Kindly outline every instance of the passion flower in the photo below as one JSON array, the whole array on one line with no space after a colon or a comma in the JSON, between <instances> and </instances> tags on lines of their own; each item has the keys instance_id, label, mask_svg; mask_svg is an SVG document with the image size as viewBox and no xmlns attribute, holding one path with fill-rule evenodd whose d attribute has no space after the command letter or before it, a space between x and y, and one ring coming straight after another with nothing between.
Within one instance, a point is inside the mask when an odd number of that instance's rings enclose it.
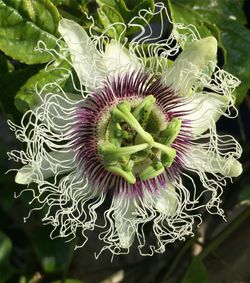
<instances>
[{"instance_id":1,"label":"passion flower","mask_svg":"<svg viewBox=\"0 0 250 283\"><path fill-rule=\"evenodd\" d=\"M241 154L241 147L232 136L219 136L216 131L216 122L221 115L230 116L234 100L232 94L239 80L216 66L217 43L214 37L201 38L194 32L184 34L185 26L178 24L173 24L172 32L168 39L147 44L147 57L143 51L142 44L148 43L149 37L142 26L140 34L125 46L119 39L109 40L106 34L95 36L90 29L89 34L80 26L71 20L61 19L59 26L59 31L67 45L73 68L78 76L81 86L80 95L66 93L61 89L56 93L46 92L46 86L38 93L39 103L32 109L25 113L20 126L9 122L18 139L26 144L26 151L12 151L8 155L17 161L21 161L24 165L17 173L15 181L20 184L27 184L39 206L35 209L48 208L42 222L55 226L51 236L75 237L78 231L82 232L83 246L87 239L86 232L95 228L102 229L98 237L104 242L103 250L108 249L114 254L127 253L135 241L141 254L151 255L155 252L164 252L166 244L193 234L193 225L201 222L201 209L224 216L220 207L222 188L231 177L237 177L242 171L241 165L237 160ZM142 11L139 18L146 23L147 14L154 14L149 11ZM193 178L197 174L204 189L197 188ZM167 12L162 4L156 4L159 15ZM185 47L173 63L168 59L182 50L180 44ZM104 214L100 216L97 212L98 207L106 207ZM152 225L152 233L147 233L145 227ZM103 218L103 224L96 223L99 216ZM37 189L28 185L36 182ZM131 21L128 28L136 25ZM152 235L156 238L152 245ZM114 26L109 27L114 31Z\"/></svg>"}]
</instances>

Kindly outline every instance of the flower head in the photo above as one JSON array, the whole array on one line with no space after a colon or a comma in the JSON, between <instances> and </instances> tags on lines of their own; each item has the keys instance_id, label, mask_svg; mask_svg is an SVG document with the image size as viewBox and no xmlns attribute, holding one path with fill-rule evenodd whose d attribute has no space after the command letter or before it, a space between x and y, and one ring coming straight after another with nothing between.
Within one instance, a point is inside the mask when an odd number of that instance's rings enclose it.
<instances>
[{"instance_id":1,"label":"flower head","mask_svg":"<svg viewBox=\"0 0 250 283\"><path fill-rule=\"evenodd\" d=\"M241 147L232 136L219 136L216 131L216 122L221 115L230 117L234 100L232 94L239 81L234 77L216 66L217 43L214 37L201 38L193 29L192 37L185 35L185 27L179 24L174 24L171 34L167 40L156 37L157 42L149 43L150 37L142 26L140 33L130 42L122 43L119 38L111 40L107 37L107 30L100 36L94 35L90 30L89 35L75 22L64 19L59 23L59 31L66 43L71 62L80 82L80 95L65 93L60 87L57 93L46 92L46 85L38 94L40 100L38 105L24 115L21 126L10 124L18 139L26 144L26 151L11 151L10 157L25 164L17 173L15 181L21 184L37 183L37 189L26 188L33 191L34 197L42 207L46 206L48 210L42 221L54 225L52 234L64 237L75 237L78 230L82 233L83 245L87 239L86 232L95 228L103 229L98 236L104 243L103 250L108 249L115 254L126 253L135 241L142 255L165 251L165 245L193 234L193 225L201 222L200 208L205 208L211 213L224 214L219 206L222 189L226 180L239 175L243 169L237 160L241 154ZM145 224L150 224L156 241L154 245L148 245L148 236L145 230ZM103 217L103 224L97 224L97 209L102 206L106 207ZM197 174L204 188L199 190L192 179ZM146 15L151 11L142 11L138 17L146 22ZM166 11L163 5L157 4L159 14L163 15ZM181 46L185 47L174 62L169 59L181 52ZM146 44L147 57L142 47ZM127 27L135 25L132 20Z\"/></svg>"}]
</instances>

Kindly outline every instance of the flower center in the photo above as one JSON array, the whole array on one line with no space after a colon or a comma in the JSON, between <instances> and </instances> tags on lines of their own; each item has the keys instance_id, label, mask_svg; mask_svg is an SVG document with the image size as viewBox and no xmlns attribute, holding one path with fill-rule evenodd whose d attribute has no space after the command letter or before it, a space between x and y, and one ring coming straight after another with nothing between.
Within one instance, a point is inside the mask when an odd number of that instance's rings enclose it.
<instances>
[{"instance_id":1,"label":"flower center","mask_svg":"<svg viewBox=\"0 0 250 283\"><path fill-rule=\"evenodd\" d=\"M171 145L179 134L181 126L181 120L177 118L167 121L163 118L163 114L155 104L156 100L153 95L149 95L140 101L126 100L120 102L114 107L110 109L109 116L105 124L104 129L100 131L100 141L98 150L103 159L105 169L110 172L122 177L131 184L135 184L137 176L141 180L147 180L154 178L163 173L166 167L170 167L173 162L176 155L176 150Z\"/></svg>"}]
</instances>

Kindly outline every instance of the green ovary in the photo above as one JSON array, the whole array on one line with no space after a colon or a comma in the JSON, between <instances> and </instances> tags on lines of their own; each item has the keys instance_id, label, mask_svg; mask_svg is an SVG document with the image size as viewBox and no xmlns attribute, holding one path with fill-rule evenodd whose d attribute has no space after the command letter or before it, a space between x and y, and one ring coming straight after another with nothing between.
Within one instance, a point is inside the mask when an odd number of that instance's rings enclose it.
<instances>
[{"instance_id":1,"label":"green ovary","mask_svg":"<svg viewBox=\"0 0 250 283\"><path fill-rule=\"evenodd\" d=\"M136 177L142 180L148 180L156 177L163 173L166 167L170 167L173 162L176 155L176 150L170 146L179 134L181 126L181 119L175 118L168 122L165 119L163 114L155 104L155 98L152 94L139 101L122 101L110 110L110 115L104 126L105 130L99 131L99 135L100 141L98 150L103 160L105 169L110 172L122 177L131 184L136 183Z\"/></svg>"}]
</instances>

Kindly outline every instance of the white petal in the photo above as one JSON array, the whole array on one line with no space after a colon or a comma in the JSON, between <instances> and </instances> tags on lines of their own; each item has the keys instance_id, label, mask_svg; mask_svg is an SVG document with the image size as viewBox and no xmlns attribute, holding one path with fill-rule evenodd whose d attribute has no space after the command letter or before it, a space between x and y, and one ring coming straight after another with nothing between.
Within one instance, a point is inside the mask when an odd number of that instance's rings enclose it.
<instances>
[{"instance_id":1,"label":"white petal","mask_svg":"<svg viewBox=\"0 0 250 283\"><path fill-rule=\"evenodd\" d=\"M160 188L154 203L154 207L160 212L166 215L167 216L174 216L176 212L177 208L177 203L178 199L176 193L174 185L168 184L167 188Z\"/></svg>"},{"instance_id":2,"label":"white petal","mask_svg":"<svg viewBox=\"0 0 250 283\"><path fill-rule=\"evenodd\" d=\"M216 59L217 49L217 42L215 38L210 36L194 42L183 51L178 57L175 61L172 67L168 70L167 74L162 74L165 75L165 83L169 85L173 85L175 89L179 89L182 95L188 95L194 83L197 79L199 77L199 73L203 71L212 60L213 63Z\"/></svg>"},{"instance_id":3,"label":"white petal","mask_svg":"<svg viewBox=\"0 0 250 283\"><path fill-rule=\"evenodd\" d=\"M97 50L95 46L86 32L82 27L73 21L65 19L62 19L59 23L58 29L60 33L66 42L68 46L71 57L72 62L81 83L90 88L90 89L94 89L101 85L101 82L104 77L105 71L105 67L103 64L101 54Z\"/></svg>"},{"instance_id":4,"label":"white petal","mask_svg":"<svg viewBox=\"0 0 250 283\"><path fill-rule=\"evenodd\" d=\"M20 169L18 171L15 178L15 182L19 184L28 184L35 180L42 179L44 180L57 174L65 173L72 170L75 166L75 153L72 151L62 152L64 151L58 151L56 152L50 152L47 156L36 162L34 162L24 166Z\"/></svg>"},{"instance_id":5,"label":"white petal","mask_svg":"<svg viewBox=\"0 0 250 283\"><path fill-rule=\"evenodd\" d=\"M225 96L216 94L217 93L200 92L202 93L197 93L193 94L190 98L190 102L183 106L176 108L176 110L181 111L186 111L189 113L184 118L191 121L192 132L192 136L195 137L203 133L219 119L221 115L225 112L227 107L229 103L228 99Z\"/></svg>"},{"instance_id":6,"label":"white petal","mask_svg":"<svg viewBox=\"0 0 250 283\"><path fill-rule=\"evenodd\" d=\"M235 177L239 176L242 172L242 166L240 162L232 156L228 157L224 157L217 154L211 151L205 150L203 149L199 146L194 146L191 151L189 155L189 158L186 159L186 164L189 168L214 174L218 173L224 176L229 177Z\"/></svg>"},{"instance_id":7,"label":"white petal","mask_svg":"<svg viewBox=\"0 0 250 283\"><path fill-rule=\"evenodd\" d=\"M113 39L108 45L107 43L104 56L104 63L106 67L109 74L116 74L120 72L129 71L139 70L141 66L138 59L134 56L130 54L128 49L117 42L116 43Z\"/></svg>"},{"instance_id":8,"label":"white petal","mask_svg":"<svg viewBox=\"0 0 250 283\"><path fill-rule=\"evenodd\" d=\"M20 169L18 171L15 177L15 182L18 184L28 184L32 182L32 170L30 165L26 165L24 166Z\"/></svg>"},{"instance_id":9,"label":"white petal","mask_svg":"<svg viewBox=\"0 0 250 283\"><path fill-rule=\"evenodd\" d=\"M136 216L135 215L135 206L133 202L133 200L131 200L125 196L124 198L120 197L122 198L117 197L114 201L114 209L115 227L119 237L120 244L122 248L129 248L132 244L134 240L135 232L135 226L134 221Z\"/></svg>"}]
</instances>

